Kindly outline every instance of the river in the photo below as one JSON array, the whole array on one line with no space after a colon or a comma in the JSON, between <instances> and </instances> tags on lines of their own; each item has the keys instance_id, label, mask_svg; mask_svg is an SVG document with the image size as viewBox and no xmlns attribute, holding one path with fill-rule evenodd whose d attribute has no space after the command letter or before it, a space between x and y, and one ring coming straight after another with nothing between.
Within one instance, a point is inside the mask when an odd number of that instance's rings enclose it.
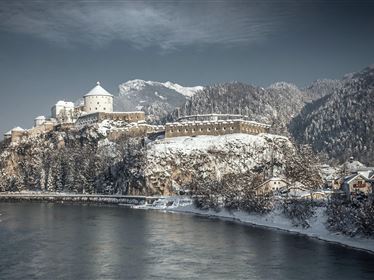
<instances>
[{"instance_id":1,"label":"river","mask_svg":"<svg viewBox=\"0 0 374 280\"><path fill-rule=\"evenodd\" d=\"M362 279L374 279L374 255L298 235L225 221L190 215L119 207L44 203L10 203L0 202L0 279L198 279Z\"/></svg>"}]
</instances>

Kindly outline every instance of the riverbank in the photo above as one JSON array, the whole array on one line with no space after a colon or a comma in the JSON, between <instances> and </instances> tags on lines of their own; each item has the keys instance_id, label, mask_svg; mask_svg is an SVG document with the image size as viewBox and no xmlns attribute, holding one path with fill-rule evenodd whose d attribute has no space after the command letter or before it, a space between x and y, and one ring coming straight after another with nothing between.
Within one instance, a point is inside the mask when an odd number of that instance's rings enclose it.
<instances>
[{"instance_id":1,"label":"riverbank","mask_svg":"<svg viewBox=\"0 0 374 280\"><path fill-rule=\"evenodd\" d=\"M84 194L54 193L22 192L20 193L0 193L0 201L8 201L12 202L19 201L36 201L80 203L98 203L125 206L129 206L135 209L147 209L204 216L238 222L249 225L281 230L296 234L302 234L314 238L344 246L361 250L374 254L374 239L351 237L329 231L325 226L327 217L324 213L324 208L320 207L309 221L310 227L306 228L293 225L291 220L285 217L280 213L276 211L272 211L271 213L262 215L256 214L251 214L241 211L229 211L222 209L221 211L207 210L201 210L192 205L192 200L188 198L170 197L127 196L123 195L106 195Z\"/></svg>"},{"instance_id":2,"label":"riverbank","mask_svg":"<svg viewBox=\"0 0 374 280\"><path fill-rule=\"evenodd\" d=\"M0 201L8 201L12 202L21 201L41 201L56 202L87 203L95 203L112 204L117 205L119 204L132 206L133 205L147 205L152 204L156 201L161 199L163 197L147 196L141 196L119 195L111 195L89 194L56 193L29 192L20 192L18 193L0 193Z\"/></svg>"},{"instance_id":3,"label":"riverbank","mask_svg":"<svg viewBox=\"0 0 374 280\"><path fill-rule=\"evenodd\" d=\"M157 200L154 206L135 206L135 208L159 210L174 213L183 213L197 215L238 222L244 224L280 230L295 234L300 234L328 242L368 252L374 255L374 239L351 237L329 231L325 226L327 218L324 207L319 207L313 217L308 221L310 226L309 228L303 228L300 226L293 225L291 220L282 215L279 211L275 210L267 214L251 214L241 211L228 211L222 208L220 211L208 210L203 210L196 208L193 204L187 205L185 198L181 204L178 198L173 198L169 199L164 198L157 206ZM174 201L174 203L167 203L168 199L169 201Z\"/></svg>"}]
</instances>

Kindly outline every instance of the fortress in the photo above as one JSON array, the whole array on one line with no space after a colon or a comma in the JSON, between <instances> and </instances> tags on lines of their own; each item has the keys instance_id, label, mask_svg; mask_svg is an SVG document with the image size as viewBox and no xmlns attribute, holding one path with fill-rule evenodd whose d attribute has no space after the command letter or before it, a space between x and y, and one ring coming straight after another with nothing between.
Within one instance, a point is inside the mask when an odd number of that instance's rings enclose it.
<instances>
[{"instance_id":1,"label":"fortress","mask_svg":"<svg viewBox=\"0 0 374 280\"><path fill-rule=\"evenodd\" d=\"M138 137L148 137L152 138L163 137L168 138L184 136L213 135L221 135L237 133L256 134L269 132L269 125L248 120L246 116L229 114L211 114L184 116L179 118L176 122L168 123L164 126L156 126L145 123L145 114L143 111L127 112L113 112L113 95L104 89L98 81L96 86L83 96L83 103L76 106L73 102L63 101L58 101L51 109L51 117L40 116L34 119L34 127L27 130L17 127L4 134L5 143L9 143L18 141L24 137L33 137L53 130L70 129L74 128L79 129L85 126L100 123L105 120L117 122L118 127L109 132L109 139L117 139L123 135Z\"/></svg>"},{"instance_id":2,"label":"fortress","mask_svg":"<svg viewBox=\"0 0 374 280\"><path fill-rule=\"evenodd\" d=\"M212 135L221 135L237 133L255 134L266 133L270 130L270 125L260 123L246 120L245 116L237 115L230 115L210 114L206 115L186 116L179 119L180 121L172 123L167 123L165 127L165 137L167 138L185 136ZM202 119L200 120L191 120L192 119Z\"/></svg>"}]
</instances>

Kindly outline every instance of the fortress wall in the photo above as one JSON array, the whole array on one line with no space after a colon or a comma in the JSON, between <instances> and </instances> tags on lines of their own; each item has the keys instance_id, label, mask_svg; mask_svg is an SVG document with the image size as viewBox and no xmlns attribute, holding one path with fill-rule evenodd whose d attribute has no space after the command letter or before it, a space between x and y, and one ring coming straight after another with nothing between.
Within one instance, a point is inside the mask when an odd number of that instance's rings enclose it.
<instances>
[{"instance_id":1,"label":"fortress wall","mask_svg":"<svg viewBox=\"0 0 374 280\"><path fill-rule=\"evenodd\" d=\"M46 122L36 127L34 127L28 130L22 131L12 131L10 139L10 142L14 142L18 141L23 137L36 137L43 133L48 132L54 130L54 124L51 122Z\"/></svg>"},{"instance_id":2,"label":"fortress wall","mask_svg":"<svg viewBox=\"0 0 374 280\"><path fill-rule=\"evenodd\" d=\"M104 113L100 112L99 115L98 120L99 118L99 122L105 120L123 121L130 122L136 122L145 120L145 113L141 111L137 111L139 112L122 112Z\"/></svg>"},{"instance_id":3,"label":"fortress wall","mask_svg":"<svg viewBox=\"0 0 374 280\"><path fill-rule=\"evenodd\" d=\"M126 127L122 129L113 130L109 131L108 136L108 140L112 141L120 139L122 137L144 137L148 136L148 134L164 131L164 126L155 126L143 123L135 126L127 127Z\"/></svg>"},{"instance_id":4,"label":"fortress wall","mask_svg":"<svg viewBox=\"0 0 374 280\"><path fill-rule=\"evenodd\" d=\"M267 132L270 126L264 124L242 120L220 120L218 121L201 121L173 123L167 123L165 127L165 137L167 138L185 136L212 135L223 135L227 134L240 133L257 134Z\"/></svg>"},{"instance_id":5,"label":"fortress wall","mask_svg":"<svg viewBox=\"0 0 374 280\"><path fill-rule=\"evenodd\" d=\"M22 137L27 136L27 132L25 131L12 131L11 136L11 142L15 142L20 140Z\"/></svg>"},{"instance_id":6,"label":"fortress wall","mask_svg":"<svg viewBox=\"0 0 374 280\"><path fill-rule=\"evenodd\" d=\"M144 112L140 111L138 112L115 112L109 113L101 112L93 113L85 115L79 117L76 123L77 126L82 126L91 124L103 121L103 120L124 121L129 123L134 122L143 121L145 120L145 116Z\"/></svg>"}]
</instances>

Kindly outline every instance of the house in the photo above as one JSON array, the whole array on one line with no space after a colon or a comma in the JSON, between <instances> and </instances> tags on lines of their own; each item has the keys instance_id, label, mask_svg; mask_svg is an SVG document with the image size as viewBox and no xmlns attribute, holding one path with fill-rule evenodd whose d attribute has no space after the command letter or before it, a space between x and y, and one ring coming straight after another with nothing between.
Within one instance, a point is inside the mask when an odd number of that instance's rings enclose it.
<instances>
[{"instance_id":1,"label":"house","mask_svg":"<svg viewBox=\"0 0 374 280\"><path fill-rule=\"evenodd\" d=\"M331 197L331 196L333 192L331 191L314 191L316 192L311 192L307 194L302 196L301 198L305 199L316 200L326 200Z\"/></svg>"},{"instance_id":2,"label":"house","mask_svg":"<svg viewBox=\"0 0 374 280\"><path fill-rule=\"evenodd\" d=\"M286 197L289 198L302 198L308 195L310 195L311 191L304 186L303 184L299 183L296 182L296 183L290 186L288 186L286 192L284 190L283 193L286 193Z\"/></svg>"},{"instance_id":3,"label":"house","mask_svg":"<svg viewBox=\"0 0 374 280\"><path fill-rule=\"evenodd\" d=\"M274 177L267 180L254 189L256 196L272 195L282 189L286 188L289 184L285 179L277 177Z\"/></svg>"},{"instance_id":4,"label":"house","mask_svg":"<svg viewBox=\"0 0 374 280\"><path fill-rule=\"evenodd\" d=\"M351 175L345 177L342 185L342 189L349 197L354 194L362 194L367 195L372 193L373 191L373 179L370 179L374 176L371 174L370 178L368 178L362 174L360 173L359 173Z\"/></svg>"}]
</instances>

